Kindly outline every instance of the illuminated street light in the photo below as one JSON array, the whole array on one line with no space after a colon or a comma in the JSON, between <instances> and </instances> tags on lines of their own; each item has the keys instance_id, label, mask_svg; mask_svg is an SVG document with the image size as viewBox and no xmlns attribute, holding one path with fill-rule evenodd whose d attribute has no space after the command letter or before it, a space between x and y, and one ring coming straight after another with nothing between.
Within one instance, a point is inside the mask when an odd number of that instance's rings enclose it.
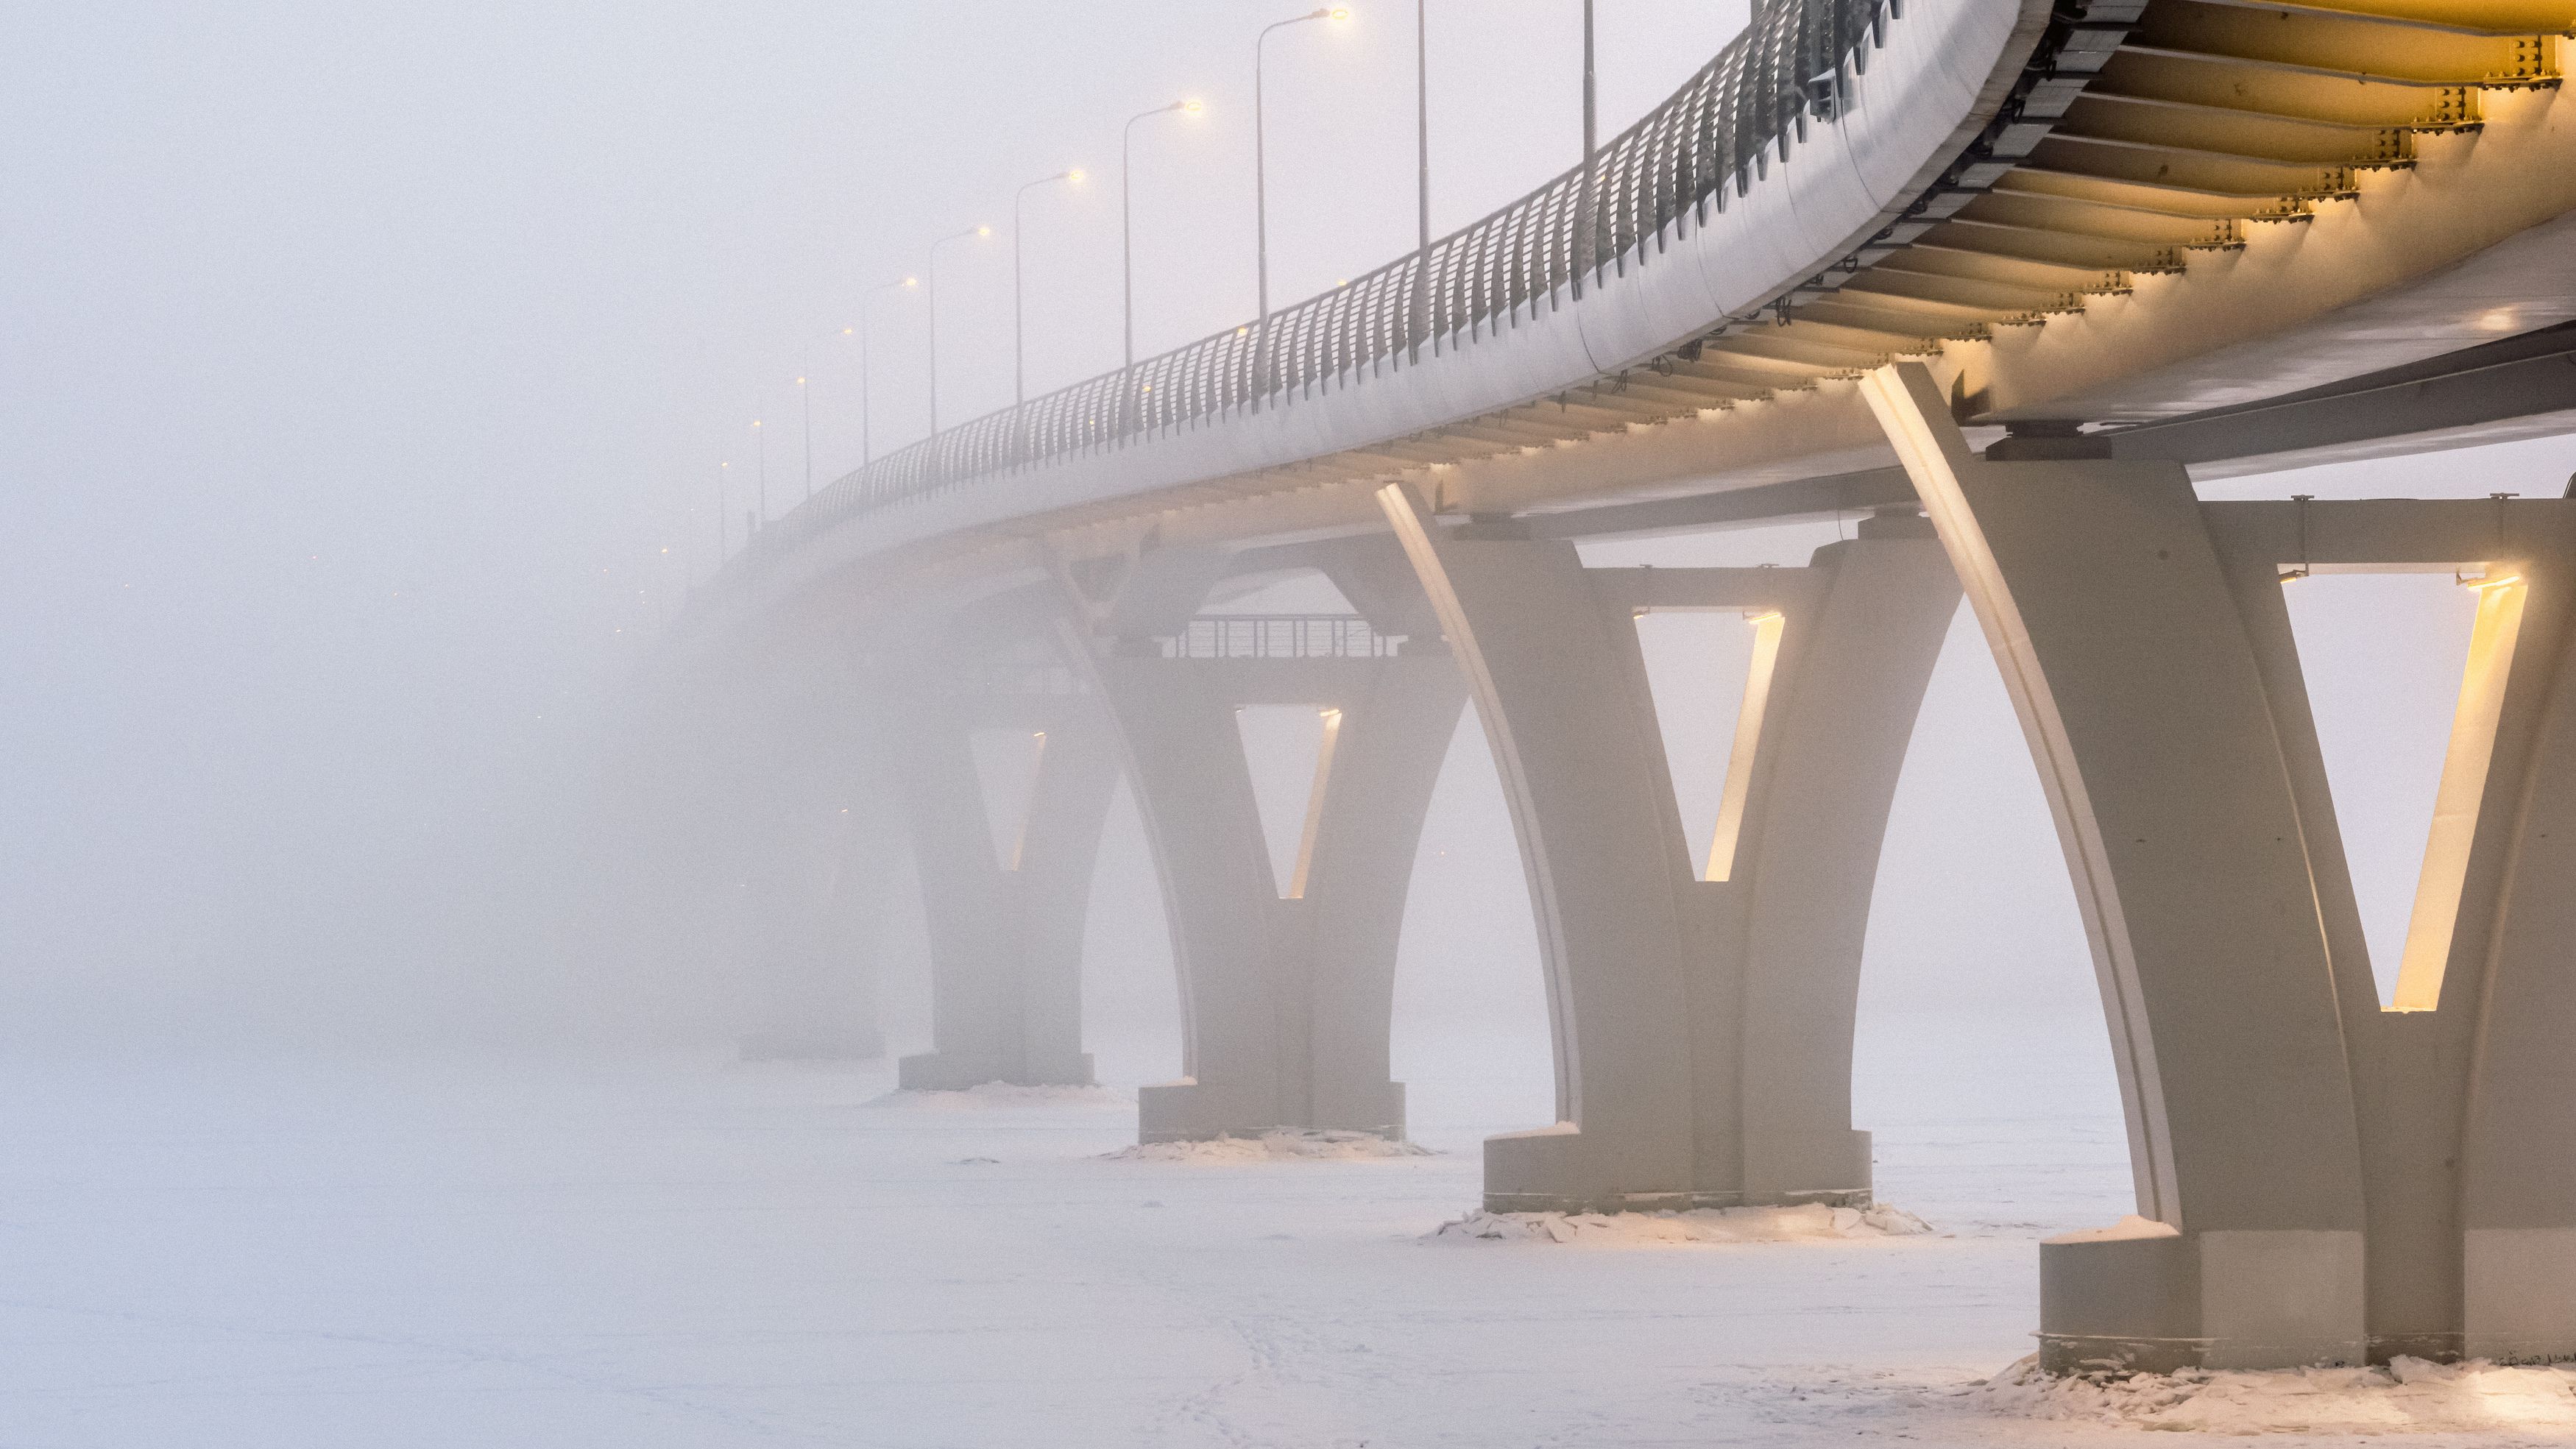
<instances>
[{"instance_id":1,"label":"illuminated street light","mask_svg":"<svg viewBox=\"0 0 2576 1449\"><path fill-rule=\"evenodd\" d=\"M905 276L898 281L881 284L863 296L856 330L859 342L862 437L862 467L872 460L869 328L872 303L878 295L890 291L914 288L918 282L917 277Z\"/></svg>"},{"instance_id":2,"label":"illuminated street light","mask_svg":"<svg viewBox=\"0 0 2576 1449\"><path fill-rule=\"evenodd\" d=\"M1022 209L1026 194L1032 189L1060 182L1077 185L1084 180L1084 172L1077 167L1022 185L1015 194L1013 208L1014 350L1015 406L1025 401L1024 328L1022 261L1022 238L1023 234Z\"/></svg>"},{"instance_id":3,"label":"illuminated street light","mask_svg":"<svg viewBox=\"0 0 2576 1449\"><path fill-rule=\"evenodd\" d=\"M1157 116L1171 114L1198 116L1205 108L1199 100L1183 99L1132 116L1123 127L1121 150L1122 296L1123 339L1120 416L1122 428L1129 417L1133 391L1131 375L1134 362L1131 169L1132 131L1139 122Z\"/></svg>"},{"instance_id":4,"label":"illuminated street light","mask_svg":"<svg viewBox=\"0 0 2576 1449\"><path fill-rule=\"evenodd\" d=\"M1269 389L1269 354L1266 195L1266 137L1263 113L1263 64L1267 39L1272 32L1289 26L1314 21L1345 21L1351 16L1348 8L1319 8L1309 13L1267 25L1256 38L1255 86L1257 334L1255 338L1255 373L1253 405L1257 408Z\"/></svg>"},{"instance_id":5,"label":"illuminated street light","mask_svg":"<svg viewBox=\"0 0 2576 1449\"><path fill-rule=\"evenodd\" d=\"M939 247L957 241L990 237L990 225L977 226L936 239L930 246L926 293L928 306L929 396L930 432L934 437L938 431L936 336L936 262Z\"/></svg>"}]
</instances>

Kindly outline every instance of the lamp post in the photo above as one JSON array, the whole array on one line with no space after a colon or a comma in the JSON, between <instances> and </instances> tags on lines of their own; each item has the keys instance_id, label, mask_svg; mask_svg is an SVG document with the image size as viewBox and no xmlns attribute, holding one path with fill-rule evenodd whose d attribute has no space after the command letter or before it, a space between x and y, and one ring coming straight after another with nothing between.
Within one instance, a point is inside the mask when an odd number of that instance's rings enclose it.
<instances>
[{"instance_id":1,"label":"lamp post","mask_svg":"<svg viewBox=\"0 0 2576 1449\"><path fill-rule=\"evenodd\" d=\"M956 241L989 237L989 225L980 225L934 240L929 250L926 295L928 308L929 394L930 434L935 437L938 431L936 337L936 261L939 247Z\"/></svg>"},{"instance_id":2,"label":"lamp post","mask_svg":"<svg viewBox=\"0 0 2576 1449\"><path fill-rule=\"evenodd\" d=\"M1573 257L1575 273L1571 280L1572 296L1578 300L1583 296L1586 276L1594 268L1598 241L1594 174L1597 151L1597 119L1593 0L1583 0L1582 87L1582 170L1579 182L1577 217L1578 232Z\"/></svg>"},{"instance_id":3,"label":"lamp post","mask_svg":"<svg viewBox=\"0 0 2576 1449\"><path fill-rule=\"evenodd\" d=\"M806 501L810 501L814 494L812 465L810 395L809 378L810 366L795 379L799 390L802 419L802 451Z\"/></svg>"},{"instance_id":4,"label":"lamp post","mask_svg":"<svg viewBox=\"0 0 2576 1449\"><path fill-rule=\"evenodd\" d=\"M871 290L862 297L857 328L859 351L862 433L862 467L872 461L869 342L870 311L874 299L884 292L915 287L919 279L907 276L897 281L883 284Z\"/></svg>"},{"instance_id":5,"label":"lamp post","mask_svg":"<svg viewBox=\"0 0 2576 1449\"><path fill-rule=\"evenodd\" d=\"M1015 407L1025 402L1025 397L1022 212L1026 194L1035 188L1059 182L1078 185L1085 177L1080 168L1073 168L1023 185L1014 194L1013 213L1014 352Z\"/></svg>"},{"instance_id":6,"label":"lamp post","mask_svg":"<svg viewBox=\"0 0 2576 1449\"><path fill-rule=\"evenodd\" d=\"M1132 413L1134 348L1133 315L1131 152L1133 128L1141 121L1165 114L1198 115L1204 106L1197 100L1178 100L1130 117L1122 130L1121 157L1122 291L1123 346L1121 380L1120 427L1123 432Z\"/></svg>"},{"instance_id":7,"label":"lamp post","mask_svg":"<svg viewBox=\"0 0 2576 1449\"><path fill-rule=\"evenodd\" d=\"M1255 342L1255 376L1253 406L1257 408L1268 390L1269 378L1267 254L1266 249L1266 138L1263 116L1263 67L1268 36L1276 30L1311 21L1348 19L1350 12L1347 8L1327 7L1267 25L1256 37L1255 116L1256 148L1256 230L1257 318Z\"/></svg>"},{"instance_id":8,"label":"lamp post","mask_svg":"<svg viewBox=\"0 0 2576 1449\"><path fill-rule=\"evenodd\" d=\"M1431 283L1430 168L1428 137L1427 49L1427 0L1417 0L1417 60L1418 252L1409 327L1414 361L1419 361L1421 343L1430 335L1432 314L1429 292Z\"/></svg>"}]
</instances>

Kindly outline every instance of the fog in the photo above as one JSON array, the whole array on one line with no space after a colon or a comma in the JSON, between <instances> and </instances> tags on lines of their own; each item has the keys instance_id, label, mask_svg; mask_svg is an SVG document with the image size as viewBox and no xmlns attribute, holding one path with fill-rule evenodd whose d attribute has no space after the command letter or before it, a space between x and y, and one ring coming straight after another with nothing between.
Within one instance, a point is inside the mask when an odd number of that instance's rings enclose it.
<instances>
[{"instance_id":1,"label":"fog","mask_svg":"<svg viewBox=\"0 0 2576 1449\"><path fill-rule=\"evenodd\" d=\"M715 920L683 950L643 951L613 917L628 841L600 810L652 652L749 507L777 516L860 461L858 319L872 319L868 440L881 452L927 427L925 306L882 284L931 273L931 239L990 223L937 258L941 416L960 421L1011 399L1013 189L1074 166L1086 181L1029 192L1021 245L1029 390L1087 377L1119 357L1117 142L1127 117L1184 96L1208 109L1135 128L1137 347L1148 354L1237 322L1252 311L1251 36L1273 11L1244 3L985 4L453 7L418 12L313 4L20 7L0 23L7 95L0 399L13 565L0 573L0 1046L14 1052L731 1049L757 992ZM2100 1049L2090 970L2035 779L1983 644L1963 617L1941 662L1900 792L1872 922L1863 1047L1938 1039L1923 1023L2016 1023L2017 1039ZM1423 1100L1513 1121L1546 1113L1546 1039L1526 899L1491 767L1471 718L1441 778L1404 934L1397 1072ZM2376 947L2399 933L2467 629L2464 596L2408 580L2315 580L2294 602ZM1410 7L1274 36L1269 94L1273 297L1299 298L1402 252L1414 234ZM1431 7L1433 225L1446 230L1511 199L1573 160L1579 138L1574 0L1482 0ZM1121 798L1100 867L1086 971L1090 1033L1105 1077L1150 1080L1178 1062L1169 952L1132 809ZM2556 495L2576 457L2553 441L2227 482L2208 496ZM1657 101L1742 25L1740 5L1611 0L1601 6L1604 129ZM1647 639L1669 734L1732 713L1725 640ZM1836 526L1590 544L1594 562L1801 562ZM927 1029L917 910L896 908L871 946L888 1045L917 1048ZM1686 815L1714 785L1677 752Z\"/></svg>"}]
</instances>

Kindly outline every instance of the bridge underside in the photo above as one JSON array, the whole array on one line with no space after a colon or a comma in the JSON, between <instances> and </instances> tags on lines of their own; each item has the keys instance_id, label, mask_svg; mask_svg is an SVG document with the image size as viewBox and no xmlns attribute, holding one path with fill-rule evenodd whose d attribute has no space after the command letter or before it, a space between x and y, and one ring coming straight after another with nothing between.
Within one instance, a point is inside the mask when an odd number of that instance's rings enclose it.
<instances>
[{"instance_id":1,"label":"bridge underside","mask_svg":"<svg viewBox=\"0 0 2576 1449\"><path fill-rule=\"evenodd\" d=\"M1070 657L1114 720L1158 850L1182 973L1194 1078L1148 1101L1147 1135L1190 1136L1284 1125L1398 1126L1401 1090L1385 1079L1383 999L1426 768L1417 749L1376 812L1340 817L1359 871L1304 901L1263 869L1226 707L1269 690L1139 648L1225 576L1400 541L1419 590L1379 593L1456 662L1412 743L1472 696L1512 804L1542 941L1558 1052L1559 1123L1489 1145L1490 1205L1601 1209L1866 1197L1867 1141L1848 1122L1850 1011L1880 826L1922 677L1963 584L2019 708L2086 916L2124 1088L2141 1221L2043 1250L2043 1356L2053 1369L2270 1365L2425 1356L2576 1357L2576 1074L2564 1066L2576 995L2555 967L2573 931L2576 707L2566 695L2576 502L2319 507L2296 567L2454 567L2486 586L2420 917L2446 923L2400 973L2417 994L2378 1009L2280 596L2289 505L2201 506L2192 479L2576 430L2576 109L2558 86L2576 10L2567 0L2102 0L2061 13L1985 0L1909 0L1788 131L1570 279L1279 386L980 474L850 479L750 553L692 619L699 642L790 620L890 629L1039 590L1071 611ZM1698 869L1680 838L1625 615L1656 606L1778 611L1778 712L1753 724L1730 873ZM1767 580L1584 569L1571 539L1870 514L1859 539ZM1949 139L1899 155L1905 120ZM1879 191L1836 197L1845 171Z\"/></svg>"}]
</instances>

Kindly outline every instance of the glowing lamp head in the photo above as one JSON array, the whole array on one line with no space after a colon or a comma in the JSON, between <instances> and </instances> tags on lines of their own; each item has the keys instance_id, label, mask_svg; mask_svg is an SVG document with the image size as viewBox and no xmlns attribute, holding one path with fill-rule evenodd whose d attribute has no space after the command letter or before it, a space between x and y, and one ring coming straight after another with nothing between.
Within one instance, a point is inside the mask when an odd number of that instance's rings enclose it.
<instances>
[{"instance_id":1,"label":"glowing lamp head","mask_svg":"<svg viewBox=\"0 0 2576 1449\"><path fill-rule=\"evenodd\" d=\"M979 238L988 238L991 234L991 228L987 225L979 225L975 230L975 235Z\"/></svg>"},{"instance_id":2,"label":"glowing lamp head","mask_svg":"<svg viewBox=\"0 0 2576 1449\"><path fill-rule=\"evenodd\" d=\"M918 283L918 277L906 276L902 281L902 285L907 288L915 287Z\"/></svg>"},{"instance_id":3,"label":"glowing lamp head","mask_svg":"<svg viewBox=\"0 0 2576 1449\"><path fill-rule=\"evenodd\" d=\"M1080 184L1086 179L1086 172L1080 168L1074 168L1065 173L1065 179L1074 184Z\"/></svg>"},{"instance_id":4,"label":"glowing lamp head","mask_svg":"<svg viewBox=\"0 0 2576 1449\"><path fill-rule=\"evenodd\" d=\"M1205 109L1204 102L1197 99L1188 99L1176 103L1174 108L1188 115L1194 116L1202 114Z\"/></svg>"}]
</instances>

